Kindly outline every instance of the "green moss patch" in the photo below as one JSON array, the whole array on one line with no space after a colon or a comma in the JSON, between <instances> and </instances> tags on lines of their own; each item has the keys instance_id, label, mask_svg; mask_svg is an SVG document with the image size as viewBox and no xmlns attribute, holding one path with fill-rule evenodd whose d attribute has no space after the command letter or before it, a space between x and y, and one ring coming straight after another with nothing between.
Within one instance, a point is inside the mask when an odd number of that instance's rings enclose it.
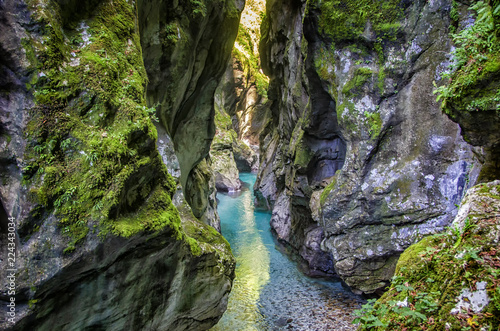
<instances>
[{"instance_id":1,"label":"green moss patch","mask_svg":"<svg viewBox=\"0 0 500 331\"><path fill-rule=\"evenodd\" d=\"M363 0L356 1L352 0L345 1L337 0L326 0L318 3L321 13L319 19L319 28L326 34L336 43L345 40L352 40L357 38L362 35L368 22L370 22L373 31L381 38L394 38L400 26L399 22L403 15L404 11L400 4L400 0L383 1ZM310 0L309 4L314 4Z\"/></svg>"},{"instance_id":2,"label":"green moss patch","mask_svg":"<svg viewBox=\"0 0 500 331\"><path fill-rule=\"evenodd\" d=\"M453 53L454 59L452 66L452 73L446 73L442 76L447 80L447 83L436 88L437 100L441 102L442 109L450 115L453 110L464 111L500 110L500 3L496 1L485 2L476 0L468 9L475 11L477 17L475 24L452 36L457 47ZM456 9L450 13L453 19L456 14Z\"/></svg>"},{"instance_id":3,"label":"green moss patch","mask_svg":"<svg viewBox=\"0 0 500 331\"><path fill-rule=\"evenodd\" d=\"M211 148L213 152L226 149L232 149L233 145L237 143L238 139L236 131L233 130L231 117L221 109L216 108L214 121L217 129L212 144Z\"/></svg>"},{"instance_id":4,"label":"green moss patch","mask_svg":"<svg viewBox=\"0 0 500 331\"><path fill-rule=\"evenodd\" d=\"M369 133L372 139L376 139L380 135L382 128L382 120L380 114L375 112L373 113L366 111L365 110L364 114L369 126Z\"/></svg>"},{"instance_id":5,"label":"green moss patch","mask_svg":"<svg viewBox=\"0 0 500 331\"><path fill-rule=\"evenodd\" d=\"M306 141L305 134L303 127L307 126L307 114L304 114L299 120L296 125L292 134L289 145L289 154L293 157L294 161L294 166L300 169L307 169L308 166L314 154L309 147Z\"/></svg>"},{"instance_id":6,"label":"green moss patch","mask_svg":"<svg viewBox=\"0 0 500 331\"><path fill-rule=\"evenodd\" d=\"M256 19L253 23L251 21L247 22L241 22L239 26L238 34L233 52L233 57L239 61L242 65L249 83L254 83L260 96L267 98L267 92L269 85L269 78L261 72L260 57L256 43L260 40L261 36L261 32L260 25L262 24L264 30L268 23L265 18L264 7L262 1L250 0L246 2L245 11L249 16L251 11L255 15ZM265 30L262 34L265 38Z\"/></svg>"},{"instance_id":7,"label":"green moss patch","mask_svg":"<svg viewBox=\"0 0 500 331\"><path fill-rule=\"evenodd\" d=\"M361 322L361 330L497 330L500 326L500 250L494 238L494 234L500 226L500 218L494 215L480 215L470 214L462 226L453 226L446 233L430 236L411 246L400 256L390 288L380 299L371 301L355 314L359 317L354 322ZM466 290L473 292L478 290L479 284L486 284L485 289L490 302L481 309L457 309L458 297ZM479 192L479 204L484 203L499 191L490 189Z\"/></svg>"},{"instance_id":8,"label":"green moss patch","mask_svg":"<svg viewBox=\"0 0 500 331\"><path fill-rule=\"evenodd\" d=\"M353 77L343 86L342 91L346 96L346 97L350 97L355 96L357 91L372 78L374 74L372 70L368 68L357 68L354 72Z\"/></svg>"},{"instance_id":9,"label":"green moss patch","mask_svg":"<svg viewBox=\"0 0 500 331\"><path fill-rule=\"evenodd\" d=\"M35 54L31 59L32 69L37 76L29 86L35 97L36 105L31 111L31 119L25 132L28 143L25 158L28 162L23 170L24 182L31 187L31 198L49 212L58 215L61 233L68 237L68 253L86 236L92 224L98 224L102 234L110 233L127 237L142 231L156 231L168 225L178 228L179 219L177 211L169 200L176 187L156 150L157 133L152 121L155 117L155 109L146 107L144 89L147 79L143 64L139 38L135 23L135 7L124 0L100 2L82 13L77 12L79 7L69 2L61 8L56 2L43 3L36 1L29 2L35 18L43 28L40 37L24 41L25 47Z\"/></svg>"},{"instance_id":10,"label":"green moss patch","mask_svg":"<svg viewBox=\"0 0 500 331\"><path fill-rule=\"evenodd\" d=\"M322 206L326 201L329 195L336 185L337 181L337 176L339 172L339 170L337 170L337 171L331 180L331 182L325 187L321 193L320 198L320 205Z\"/></svg>"}]
</instances>

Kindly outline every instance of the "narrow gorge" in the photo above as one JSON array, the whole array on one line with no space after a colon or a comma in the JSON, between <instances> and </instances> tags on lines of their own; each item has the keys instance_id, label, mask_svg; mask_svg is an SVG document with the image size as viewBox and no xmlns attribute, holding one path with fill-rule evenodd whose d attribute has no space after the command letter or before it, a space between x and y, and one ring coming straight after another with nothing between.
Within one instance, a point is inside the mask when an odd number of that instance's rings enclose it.
<instances>
[{"instance_id":1,"label":"narrow gorge","mask_svg":"<svg viewBox=\"0 0 500 331\"><path fill-rule=\"evenodd\" d=\"M500 317L500 1L416 0L305 1L249 0L9 0L0 2L0 293L0 330L499 330Z\"/></svg>"}]
</instances>

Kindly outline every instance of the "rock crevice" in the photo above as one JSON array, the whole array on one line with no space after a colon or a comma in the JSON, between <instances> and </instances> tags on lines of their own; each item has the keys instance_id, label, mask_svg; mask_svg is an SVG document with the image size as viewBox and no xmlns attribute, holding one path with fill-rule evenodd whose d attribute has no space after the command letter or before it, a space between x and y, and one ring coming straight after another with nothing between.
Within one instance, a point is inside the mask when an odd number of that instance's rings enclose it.
<instances>
[{"instance_id":1,"label":"rock crevice","mask_svg":"<svg viewBox=\"0 0 500 331\"><path fill-rule=\"evenodd\" d=\"M392 276L399 253L424 235L439 232L449 225L457 211L457 206L468 187L476 181L482 164L461 136L459 128L443 114L433 94L433 81L440 80L449 58L452 43L448 34L450 1L429 2L386 2L380 9L368 2L361 7L366 15L356 16L354 5L334 6L332 1L283 3L268 0L261 44L262 67L271 78L269 92L272 117L261 139L261 164L256 185L261 205L271 207L273 211L272 225L280 239L288 243L300 254L311 243L310 226L318 227L315 246L320 260L302 253L312 269L317 268L315 260L332 261L331 268L356 292L372 293L384 288ZM338 21L338 17L350 20L350 26Z\"/></svg>"}]
</instances>

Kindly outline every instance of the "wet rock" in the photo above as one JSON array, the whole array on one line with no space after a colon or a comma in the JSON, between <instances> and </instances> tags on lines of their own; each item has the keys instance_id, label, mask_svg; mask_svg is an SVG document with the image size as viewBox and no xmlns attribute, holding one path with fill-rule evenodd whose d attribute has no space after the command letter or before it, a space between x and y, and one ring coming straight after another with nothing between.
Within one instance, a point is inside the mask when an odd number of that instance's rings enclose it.
<instances>
[{"instance_id":1,"label":"wet rock","mask_svg":"<svg viewBox=\"0 0 500 331\"><path fill-rule=\"evenodd\" d=\"M239 174L233 154L230 150L223 150L221 151L216 151L211 154L212 168L214 172L215 178L215 186L218 191L227 192L233 192L237 191L241 189L241 182L239 178Z\"/></svg>"},{"instance_id":2,"label":"wet rock","mask_svg":"<svg viewBox=\"0 0 500 331\"><path fill-rule=\"evenodd\" d=\"M309 260L313 270L315 261L332 260L336 271L348 285L359 292L372 293L384 288L391 277L398 257L404 249L425 235L443 231L456 215L458 204L469 186L477 180L482 164L461 136L459 127L443 114L433 94L433 81L438 79L449 61L451 42L448 34L450 1L406 2L393 23L398 27L387 35L376 31L372 22L348 32L349 38L338 35L328 35L325 20L329 18L327 10L335 10L341 16L352 7L330 8L324 4L267 2L267 20L263 26L263 38L261 42L262 68L271 78L269 93L272 118L261 138L261 163L256 186L260 204L273 209L273 225L279 237L288 242L298 252L308 251L306 229L315 225L323 228L324 234L320 248L326 258Z\"/></svg>"},{"instance_id":3,"label":"wet rock","mask_svg":"<svg viewBox=\"0 0 500 331\"><path fill-rule=\"evenodd\" d=\"M194 215L167 169L175 176L183 164L177 161L164 134L155 149L157 134L144 99L145 71L142 63L138 23L149 32L142 6L138 11L136 3L117 0L111 2L44 1L30 7L22 1L1 2L0 7L0 64L1 176L0 197L1 201L0 264L2 314L7 317L6 302L10 297L5 287L9 238L3 222L5 214L13 218L16 230L16 315L13 322L2 319L0 328L19 330L91 329L122 330L126 328L160 330L207 329L219 319L225 309L234 274L235 263L228 244L215 229L200 222ZM202 170L201 174L207 186L205 206L216 201ZM220 22L229 11L211 11ZM207 216L207 206L200 217Z\"/></svg>"},{"instance_id":4,"label":"wet rock","mask_svg":"<svg viewBox=\"0 0 500 331\"><path fill-rule=\"evenodd\" d=\"M214 117L214 93L226 68L237 32L240 15L244 5L243 0L230 0L219 3L207 2L191 2L185 3L170 1L141 2L138 9L139 17L146 18L139 21L144 61L149 80L147 87L147 100L150 105L157 105L157 112L160 122L172 139L181 170L180 182L184 189L186 198L191 205L195 206L195 213L214 210L215 206L199 205L211 201L207 196L199 197L198 194L208 194L208 189L197 190L200 186L208 186L208 182L204 184L195 182L206 175L200 175L200 169L195 170L196 166L208 156L211 142L215 134Z\"/></svg>"}]
</instances>

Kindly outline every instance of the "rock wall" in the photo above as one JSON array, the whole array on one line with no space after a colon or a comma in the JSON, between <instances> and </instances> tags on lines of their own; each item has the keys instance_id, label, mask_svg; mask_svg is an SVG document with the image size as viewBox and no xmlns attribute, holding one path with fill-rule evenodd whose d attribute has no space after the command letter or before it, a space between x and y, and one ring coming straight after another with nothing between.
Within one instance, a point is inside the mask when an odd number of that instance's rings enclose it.
<instances>
[{"instance_id":1,"label":"rock wall","mask_svg":"<svg viewBox=\"0 0 500 331\"><path fill-rule=\"evenodd\" d=\"M259 138L268 118L268 105L266 96L259 93L253 71L249 69L250 64L247 62L243 63L237 57L233 57L230 61L216 93L216 107L222 116L229 116L231 121L230 129L234 130L236 136L232 145L232 150L238 169L246 172L257 171L259 164ZM221 131L226 123L222 123ZM236 48L233 52L233 56L235 56Z\"/></svg>"},{"instance_id":2,"label":"rock wall","mask_svg":"<svg viewBox=\"0 0 500 331\"><path fill-rule=\"evenodd\" d=\"M214 119L214 93L226 68L236 36L241 12L244 6L244 0L231 0L229 1L193 1L182 3L175 1L139 1L138 7L140 20L141 43L144 55L144 63L148 74L147 99L149 105L157 105L158 116L161 124L172 138L181 169L181 182L187 201L191 204L195 216L209 222L209 215L215 214L215 205L211 204L208 196L215 193L215 187L209 185L212 173L206 159L215 133Z\"/></svg>"},{"instance_id":3,"label":"rock wall","mask_svg":"<svg viewBox=\"0 0 500 331\"><path fill-rule=\"evenodd\" d=\"M395 276L389 289L376 303L377 307L362 314L361 330L417 329L420 323L425 322L428 330L456 330L468 327L472 324L479 329L497 329L500 325L500 291L498 287L498 273L500 269L500 254L498 247L500 240L500 180L478 185L469 190L460 207L458 214L449 230L444 233L427 237L405 250L398 262Z\"/></svg>"},{"instance_id":4,"label":"rock wall","mask_svg":"<svg viewBox=\"0 0 500 331\"><path fill-rule=\"evenodd\" d=\"M200 206L192 211L168 171L177 176L186 163L181 157L177 160L164 132L158 133L154 125L156 108L146 106L145 87L148 80L159 81L154 72L146 73L143 58L150 59L158 54L141 48L139 26L147 27L146 4L123 0L103 1L16 1L0 3L2 34L0 42L1 171L0 197L2 204L0 241L2 261L0 272L2 287L0 295L2 315L7 316L9 269L15 268L15 292L16 314L12 321L2 320L0 328L18 330L91 329L122 330L127 328L150 330L178 330L207 329L216 323L224 311L234 275L235 263L228 244L214 228L199 222ZM202 68L219 48L223 49L230 40L215 38L200 49L198 43L184 43L183 51L194 60L196 54L207 54L191 66L197 68L197 75L186 75L183 82L187 86L198 86L191 91L190 101L202 114L213 113L209 93L193 93L209 85L216 85L228 58L221 59L220 73ZM183 24L189 25L189 21L219 22L232 12L237 22L239 3L228 2L206 3L197 1L186 6ZM9 239L5 216L13 218L15 223L17 256L14 268L6 266ZM184 113L168 124L180 128L193 114ZM207 177L201 180L208 187L201 205L216 202L209 194ZM166 46L157 50L165 59L176 54ZM169 34L150 36L169 46ZM181 71L182 65L173 60L171 70ZM207 219L214 220L216 215L202 211ZM211 169L196 167L202 175ZM167 115L159 112L163 124ZM205 156L200 154L199 164L203 164ZM185 183L187 192L194 191Z\"/></svg>"},{"instance_id":5,"label":"rock wall","mask_svg":"<svg viewBox=\"0 0 500 331\"><path fill-rule=\"evenodd\" d=\"M242 15L237 38L232 53L232 58L228 63L226 70L215 93L215 114L216 134L212 144L210 153L214 172L217 190L222 191L235 191L240 189L239 171L248 172L257 172L259 164L259 143L260 135L269 117L269 108L267 96L268 78L261 72L258 49L258 42L260 38L260 25L265 8L265 0L248 0Z\"/></svg>"},{"instance_id":6,"label":"rock wall","mask_svg":"<svg viewBox=\"0 0 500 331\"><path fill-rule=\"evenodd\" d=\"M256 185L261 204L273 209L271 224L279 239L289 244L308 262L312 273L338 274L355 292L373 293L385 287L392 276L398 257L403 250L423 236L441 231L450 224L467 187L476 181L481 165L470 147L461 137L459 127L443 114L433 94L433 81L439 82L450 61L451 41L449 35L451 1L394 1L375 3L366 0L358 4L337 1L284 3L276 1L267 1L267 15L262 27L261 55L264 72L270 77L269 97L273 102L271 110L272 118L261 140L261 165Z\"/></svg>"},{"instance_id":7,"label":"rock wall","mask_svg":"<svg viewBox=\"0 0 500 331\"><path fill-rule=\"evenodd\" d=\"M216 105L215 126L216 124L216 134L212 143L210 153L210 159L212 163L212 168L214 173L216 189L222 192L232 192L240 190L241 186L241 182L239 178L239 169L236 164L234 155L237 147L245 144L239 140L236 133L233 129L231 119L227 113Z\"/></svg>"},{"instance_id":8,"label":"rock wall","mask_svg":"<svg viewBox=\"0 0 500 331\"><path fill-rule=\"evenodd\" d=\"M500 36L500 9L498 2L479 2L475 1L467 3L452 2L452 7L450 11L452 22L451 30L455 32L453 36L455 43L452 69L446 72L446 79L437 85L437 94L444 112L454 121L460 125L463 137L467 142L481 150L480 155L483 166L478 181L486 182L500 178L500 134L498 130L500 123L500 45L497 41Z\"/></svg>"}]
</instances>

